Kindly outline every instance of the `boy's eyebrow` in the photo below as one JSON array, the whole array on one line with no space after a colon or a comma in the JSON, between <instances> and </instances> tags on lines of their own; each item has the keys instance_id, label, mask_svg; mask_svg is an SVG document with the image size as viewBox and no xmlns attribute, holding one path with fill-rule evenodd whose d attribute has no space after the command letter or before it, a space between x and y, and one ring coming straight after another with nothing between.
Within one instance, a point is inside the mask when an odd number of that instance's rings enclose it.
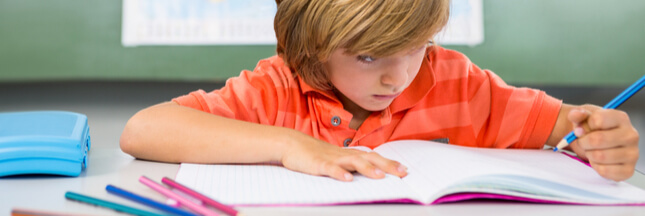
<instances>
[{"instance_id":1,"label":"boy's eyebrow","mask_svg":"<svg viewBox=\"0 0 645 216\"><path fill-rule=\"evenodd\" d=\"M365 53L357 52L353 53L349 52L349 49L345 48L338 48L343 50L342 54L350 56L357 55L362 55L380 58L386 57L388 56L377 56L371 53ZM421 49L428 46L433 44L433 40L429 39L427 42L421 45L413 47L409 49L409 53L413 52L419 49ZM400 52L403 50L399 51Z\"/></svg>"},{"instance_id":2,"label":"boy's eyebrow","mask_svg":"<svg viewBox=\"0 0 645 216\"><path fill-rule=\"evenodd\" d=\"M373 54L368 53L354 52L356 53L349 52L349 49L345 48L340 48L344 50L343 51L342 53L345 55L352 55L350 56L357 55L362 55L373 56Z\"/></svg>"}]
</instances>

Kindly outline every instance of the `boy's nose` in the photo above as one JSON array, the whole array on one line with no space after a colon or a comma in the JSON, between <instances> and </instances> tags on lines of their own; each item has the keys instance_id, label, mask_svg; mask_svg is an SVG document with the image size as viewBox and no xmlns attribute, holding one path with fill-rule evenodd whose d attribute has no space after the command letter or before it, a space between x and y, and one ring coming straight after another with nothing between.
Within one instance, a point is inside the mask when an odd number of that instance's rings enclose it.
<instances>
[{"instance_id":1,"label":"boy's nose","mask_svg":"<svg viewBox=\"0 0 645 216\"><path fill-rule=\"evenodd\" d=\"M397 91L407 82L409 74L408 73L408 64L406 64L406 61L398 61L397 63L388 68L386 72L381 78L381 82L382 84L387 86L393 88L395 92Z\"/></svg>"}]
</instances>

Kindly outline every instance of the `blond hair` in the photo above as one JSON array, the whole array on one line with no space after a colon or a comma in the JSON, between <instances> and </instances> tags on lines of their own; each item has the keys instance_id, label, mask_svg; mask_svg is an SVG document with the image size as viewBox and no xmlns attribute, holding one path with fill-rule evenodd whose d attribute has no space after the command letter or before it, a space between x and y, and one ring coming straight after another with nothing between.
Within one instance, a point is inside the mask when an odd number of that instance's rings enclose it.
<instances>
[{"instance_id":1,"label":"blond hair","mask_svg":"<svg viewBox=\"0 0 645 216\"><path fill-rule=\"evenodd\" d=\"M274 22L274 26L277 39L277 52L284 60L290 68L308 84L317 89L328 90L333 87L330 82L324 64L328 59L333 51L339 48L344 48L347 54L368 54L374 57L390 56L400 51L420 45L430 39L446 25L449 14L449 0L276 0L278 7Z\"/></svg>"}]
</instances>

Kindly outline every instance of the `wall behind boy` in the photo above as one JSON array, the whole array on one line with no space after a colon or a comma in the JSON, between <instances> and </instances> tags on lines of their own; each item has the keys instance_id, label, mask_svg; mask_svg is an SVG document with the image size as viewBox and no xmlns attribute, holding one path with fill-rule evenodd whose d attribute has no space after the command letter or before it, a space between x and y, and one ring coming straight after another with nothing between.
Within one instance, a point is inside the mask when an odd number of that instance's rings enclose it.
<instances>
[{"instance_id":1,"label":"wall behind boy","mask_svg":"<svg viewBox=\"0 0 645 216\"><path fill-rule=\"evenodd\" d=\"M0 0L0 82L68 80L159 80L179 81L184 80L221 81L238 74L241 69L252 69L258 60L274 54L275 46L150 46L127 48L121 46L121 0L50 0L46 1L28 0ZM604 1L599 0L484 0L485 30L485 43L474 47L448 46L463 52L482 68L492 69L508 82L521 85L588 85L621 86L628 85L645 73L645 43L642 39L645 35L645 27L642 23L645 18L645 1L639 0Z\"/></svg>"}]
</instances>

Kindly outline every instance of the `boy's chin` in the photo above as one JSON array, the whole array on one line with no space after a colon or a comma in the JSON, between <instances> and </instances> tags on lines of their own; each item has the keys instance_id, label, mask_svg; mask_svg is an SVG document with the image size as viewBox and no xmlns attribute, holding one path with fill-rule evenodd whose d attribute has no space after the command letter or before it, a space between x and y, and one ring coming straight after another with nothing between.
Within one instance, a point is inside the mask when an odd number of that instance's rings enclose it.
<instances>
[{"instance_id":1,"label":"boy's chin","mask_svg":"<svg viewBox=\"0 0 645 216\"><path fill-rule=\"evenodd\" d=\"M361 107L364 109L371 112L380 112L384 110L388 107L389 107L391 103L389 103L385 105L374 106L366 107Z\"/></svg>"}]
</instances>

